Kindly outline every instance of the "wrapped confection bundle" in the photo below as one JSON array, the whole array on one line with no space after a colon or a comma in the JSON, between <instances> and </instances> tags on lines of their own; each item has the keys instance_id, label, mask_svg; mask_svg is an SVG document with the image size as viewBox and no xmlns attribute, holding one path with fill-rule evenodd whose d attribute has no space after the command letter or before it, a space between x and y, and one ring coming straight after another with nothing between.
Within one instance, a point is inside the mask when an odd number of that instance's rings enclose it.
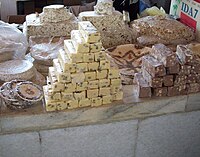
<instances>
[{"instance_id":1,"label":"wrapped confection bundle","mask_svg":"<svg viewBox=\"0 0 200 157\"><path fill-rule=\"evenodd\" d=\"M178 45L176 52L172 51L163 44L157 44L153 46L152 45L152 49L149 55L144 56L142 59L142 74L138 73L136 79L135 77L135 82L137 82L137 90L138 96L142 98L145 97L149 97L154 96L158 97L169 96L174 96L195 93L200 91L200 59L200 55L199 50L197 50L198 45ZM149 92L149 87L151 90L151 95ZM193 51L194 48L197 51Z\"/></svg>"},{"instance_id":2,"label":"wrapped confection bundle","mask_svg":"<svg viewBox=\"0 0 200 157\"><path fill-rule=\"evenodd\" d=\"M88 21L79 22L79 29L71 31L71 40L64 40L64 49L59 51L58 58L53 60L53 67L49 67L49 74L47 80L47 85L43 87L45 97L46 107L46 111L53 111L69 109L74 109L74 108L90 106L92 107L110 103L115 100L121 100L123 97L121 82L119 75L119 70L115 67L110 67L110 61L107 59L105 51L102 50L102 46L100 34L94 26Z\"/></svg>"}]
</instances>

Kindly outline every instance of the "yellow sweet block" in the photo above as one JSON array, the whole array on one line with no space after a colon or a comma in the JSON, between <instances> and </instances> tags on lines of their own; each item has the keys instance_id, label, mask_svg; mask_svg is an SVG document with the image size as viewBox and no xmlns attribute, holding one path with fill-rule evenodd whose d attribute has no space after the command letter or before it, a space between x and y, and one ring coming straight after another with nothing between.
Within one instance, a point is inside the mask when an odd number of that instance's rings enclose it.
<instances>
[{"instance_id":1,"label":"yellow sweet block","mask_svg":"<svg viewBox=\"0 0 200 157\"><path fill-rule=\"evenodd\" d=\"M83 54L83 61L84 63L89 62L94 62L94 54L92 53L85 53L87 54Z\"/></svg>"},{"instance_id":2,"label":"yellow sweet block","mask_svg":"<svg viewBox=\"0 0 200 157\"><path fill-rule=\"evenodd\" d=\"M76 63L83 62L83 54L81 53L77 53L72 43L72 40L64 40L64 47L66 54L67 55L68 55L70 59L72 62L72 63Z\"/></svg>"},{"instance_id":3,"label":"yellow sweet block","mask_svg":"<svg viewBox=\"0 0 200 157\"><path fill-rule=\"evenodd\" d=\"M54 92L50 95L48 95L49 99L52 100L61 100L61 93L59 92Z\"/></svg>"},{"instance_id":4,"label":"yellow sweet block","mask_svg":"<svg viewBox=\"0 0 200 157\"><path fill-rule=\"evenodd\" d=\"M84 91L80 91L82 92L78 92L74 93L74 98L77 100L81 100L86 98L86 92Z\"/></svg>"},{"instance_id":5,"label":"yellow sweet block","mask_svg":"<svg viewBox=\"0 0 200 157\"><path fill-rule=\"evenodd\" d=\"M101 106L102 104L102 98L100 97L96 97L98 98L92 98L91 101L91 106L93 107L97 106Z\"/></svg>"},{"instance_id":6,"label":"yellow sweet block","mask_svg":"<svg viewBox=\"0 0 200 157\"><path fill-rule=\"evenodd\" d=\"M58 56L58 60L60 64L63 71L66 72L75 72L76 70L76 63L72 63L71 59L69 57L65 52L64 50L60 50Z\"/></svg>"},{"instance_id":7,"label":"yellow sweet block","mask_svg":"<svg viewBox=\"0 0 200 157\"><path fill-rule=\"evenodd\" d=\"M71 74L72 82L73 83L80 83L84 82L84 81L86 77L84 73L82 72L77 73Z\"/></svg>"},{"instance_id":8,"label":"yellow sweet block","mask_svg":"<svg viewBox=\"0 0 200 157\"><path fill-rule=\"evenodd\" d=\"M76 71L79 72L84 72L88 71L88 63L78 63L76 67Z\"/></svg>"},{"instance_id":9,"label":"yellow sweet block","mask_svg":"<svg viewBox=\"0 0 200 157\"><path fill-rule=\"evenodd\" d=\"M94 53L94 55L95 61L99 61L107 59L106 58L106 53L103 51L98 52Z\"/></svg>"},{"instance_id":10,"label":"yellow sweet block","mask_svg":"<svg viewBox=\"0 0 200 157\"><path fill-rule=\"evenodd\" d=\"M57 110L59 111L64 110L68 108L68 103L64 101L60 101L62 102L58 102L57 105Z\"/></svg>"},{"instance_id":11,"label":"yellow sweet block","mask_svg":"<svg viewBox=\"0 0 200 157\"><path fill-rule=\"evenodd\" d=\"M92 53L101 51L102 47L102 43L100 42L96 43L94 43L89 45L89 52Z\"/></svg>"},{"instance_id":12,"label":"yellow sweet block","mask_svg":"<svg viewBox=\"0 0 200 157\"><path fill-rule=\"evenodd\" d=\"M55 71L62 72L63 72L63 71L59 62L58 59L53 59L53 66L55 70Z\"/></svg>"},{"instance_id":13,"label":"yellow sweet block","mask_svg":"<svg viewBox=\"0 0 200 157\"><path fill-rule=\"evenodd\" d=\"M71 93L76 91L76 84L72 83L67 83L69 84L65 84L64 94L65 93Z\"/></svg>"},{"instance_id":14,"label":"yellow sweet block","mask_svg":"<svg viewBox=\"0 0 200 157\"><path fill-rule=\"evenodd\" d=\"M110 61L106 60L101 60L100 63L99 69L102 70L106 69L110 69Z\"/></svg>"},{"instance_id":15,"label":"yellow sweet block","mask_svg":"<svg viewBox=\"0 0 200 157\"><path fill-rule=\"evenodd\" d=\"M108 77L108 70L101 70L97 71L97 79L104 79Z\"/></svg>"},{"instance_id":16,"label":"yellow sweet block","mask_svg":"<svg viewBox=\"0 0 200 157\"><path fill-rule=\"evenodd\" d=\"M62 97L62 100L66 101L73 100L74 100L74 96L73 93L69 93L63 92L61 93Z\"/></svg>"},{"instance_id":17,"label":"yellow sweet block","mask_svg":"<svg viewBox=\"0 0 200 157\"><path fill-rule=\"evenodd\" d=\"M110 68L108 72L108 78L112 79L115 78L119 78L119 69L115 68Z\"/></svg>"},{"instance_id":18,"label":"yellow sweet block","mask_svg":"<svg viewBox=\"0 0 200 157\"><path fill-rule=\"evenodd\" d=\"M111 91L110 87L105 87L107 88L100 88L99 91L99 96L101 96L110 95Z\"/></svg>"},{"instance_id":19,"label":"yellow sweet block","mask_svg":"<svg viewBox=\"0 0 200 157\"><path fill-rule=\"evenodd\" d=\"M107 96L103 96L102 99L102 104L107 104L112 103L112 96L110 95L105 95Z\"/></svg>"},{"instance_id":20,"label":"yellow sweet block","mask_svg":"<svg viewBox=\"0 0 200 157\"><path fill-rule=\"evenodd\" d=\"M67 102L68 106L68 109L74 109L79 107L78 100L71 100L73 101L69 101Z\"/></svg>"},{"instance_id":21,"label":"yellow sweet block","mask_svg":"<svg viewBox=\"0 0 200 157\"><path fill-rule=\"evenodd\" d=\"M89 81L88 84L88 89L94 89L98 88L99 82L98 80L92 80L94 81Z\"/></svg>"},{"instance_id":22,"label":"yellow sweet block","mask_svg":"<svg viewBox=\"0 0 200 157\"><path fill-rule=\"evenodd\" d=\"M88 63L88 71L94 71L98 70L99 66L99 62L90 62L92 63Z\"/></svg>"},{"instance_id":23,"label":"yellow sweet block","mask_svg":"<svg viewBox=\"0 0 200 157\"><path fill-rule=\"evenodd\" d=\"M52 90L53 92L57 92L64 91L65 87L65 84L60 82L56 82L52 84L51 83Z\"/></svg>"},{"instance_id":24,"label":"yellow sweet block","mask_svg":"<svg viewBox=\"0 0 200 157\"><path fill-rule=\"evenodd\" d=\"M111 86L120 86L121 84L121 79L111 79Z\"/></svg>"},{"instance_id":25,"label":"yellow sweet block","mask_svg":"<svg viewBox=\"0 0 200 157\"><path fill-rule=\"evenodd\" d=\"M46 102L46 106L45 107L47 112L56 111L57 109L57 102Z\"/></svg>"},{"instance_id":26,"label":"yellow sweet block","mask_svg":"<svg viewBox=\"0 0 200 157\"><path fill-rule=\"evenodd\" d=\"M76 91L83 91L87 90L88 84L88 82L81 82L83 83L78 83L76 86Z\"/></svg>"},{"instance_id":27,"label":"yellow sweet block","mask_svg":"<svg viewBox=\"0 0 200 157\"><path fill-rule=\"evenodd\" d=\"M96 72L85 72L85 81L97 80L96 79Z\"/></svg>"},{"instance_id":28,"label":"yellow sweet block","mask_svg":"<svg viewBox=\"0 0 200 157\"><path fill-rule=\"evenodd\" d=\"M99 80L99 88L109 87L110 85L110 79L103 79Z\"/></svg>"},{"instance_id":29,"label":"yellow sweet block","mask_svg":"<svg viewBox=\"0 0 200 157\"><path fill-rule=\"evenodd\" d=\"M91 100L87 98L85 99L83 99L79 101L79 107L84 107L91 106Z\"/></svg>"},{"instance_id":30,"label":"yellow sweet block","mask_svg":"<svg viewBox=\"0 0 200 157\"><path fill-rule=\"evenodd\" d=\"M87 98L94 98L98 97L98 91L99 93L98 89L90 89L92 90L87 90Z\"/></svg>"},{"instance_id":31,"label":"yellow sweet block","mask_svg":"<svg viewBox=\"0 0 200 157\"><path fill-rule=\"evenodd\" d=\"M78 54L78 52L81 53L88 53L90 50L89 45L84 39L80 31L78 30L72 30L71 33L71 39L73 43L75 50Z\"/></svg>"},{"instance_id":32,"label":"yellow sweet block","mask_svg":"<svg viewBox=\"0 0 200 157\"><path fill-rule=\"evenodd\" d=\"M123 98L123 92L121 91L118 92L112 95L112 99L115 100L122 100Z\"/></svg>"},{"instance_id":33,"label":"yellow sweet block","mask_svg":"<svg viewBox=\"0 0 200 157\"><path fill-rule=\"evenodd\" d=\"M100 34L97 30L92 24L91 22L87 21L82 21L78 23L78 27L82 34L84 38L87 43L93 43L100 42Z\"/></svg>"},{"instance_id":34,"label":"yellow sweet block","mask_svg":"<svg viewBox=\"0 0 200 157\"><path fill-rule=\"evenodd\" d=\"M122 90L122 86L111 86L111 94L115 94L121 91Z\"/></svg>"}]
</instances>

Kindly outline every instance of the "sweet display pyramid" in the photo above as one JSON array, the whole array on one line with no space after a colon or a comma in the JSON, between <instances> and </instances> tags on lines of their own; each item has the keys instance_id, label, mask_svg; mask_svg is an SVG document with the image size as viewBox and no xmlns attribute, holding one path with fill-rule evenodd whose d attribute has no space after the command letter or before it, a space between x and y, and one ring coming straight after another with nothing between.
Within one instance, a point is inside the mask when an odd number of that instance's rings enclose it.
<instances>
[{"instance_id":1,"label":"sweet display pyramid","mask_svg":"<svg viewBox=\"0 0 200 157\"><path fill-rule=\"evenodd\" d=\"M106 57L106 53L102 50L102 46L100 34L94 26L88 21L83 21L78 23L79 30L75 30L71 31L71 40L64 40L64 50L59 51L58 59L53 59L53 67L49 67L49 75L47 81L47 85L43 87L44 91L46 106L46 111L52 111L70 109L89 106L93 107L111 103L113 101L117 100L121 100L123 97L122 87L118 69L110 66L110 61Z\"/></svg>"}]
</instances>

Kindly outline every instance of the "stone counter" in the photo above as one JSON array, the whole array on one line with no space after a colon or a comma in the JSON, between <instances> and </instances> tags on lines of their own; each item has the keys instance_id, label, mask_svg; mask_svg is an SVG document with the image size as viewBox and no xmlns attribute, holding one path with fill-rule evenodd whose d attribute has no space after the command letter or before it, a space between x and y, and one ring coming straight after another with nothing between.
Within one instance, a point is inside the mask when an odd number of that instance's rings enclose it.
<instances>
[{"instance_id":1,"label":"stone counter","mask_svg":"<svg viewBox=\"0 0 200 157\"><path fill-rule=\"evenodd\" d=\"M124 97L123 101L117 101L112 104L94 108L82 108L78 109L55 112L46 112L43 107L42 103L36 105L31 108L19 112L7 110L2 110L0 114L0 134L20 133L23 132L46 130L60 128L80 126L96 124L110 123L120 121L130 120L137 119L141 120L145 119L149 117L154 117L169 114L176 113L180 113L193 111L200 110L200 93L188 95L174 97L170 97L147 99L138 99L134 94L134 89L132 85L128 86L124 86L123 89L124 93Z\"/></svg>"}]
</instances>

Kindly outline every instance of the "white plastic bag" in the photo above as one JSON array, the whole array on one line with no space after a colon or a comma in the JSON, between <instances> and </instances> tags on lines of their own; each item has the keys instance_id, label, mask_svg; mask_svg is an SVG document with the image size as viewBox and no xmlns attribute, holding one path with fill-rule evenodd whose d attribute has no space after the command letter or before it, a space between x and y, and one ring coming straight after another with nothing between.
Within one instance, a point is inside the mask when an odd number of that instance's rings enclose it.
<instances>
[{"instance_id":1,"label":"white plastic bag","mask_svg":"<svg viewBox=\"0 0 200 157\"><path fill-rule=\"evenodd\" d=\"M9 59L24 59L26 53L27 47L28 49L28 44L27 40L25 36L21 31L9 24L5 23L2 21L0 21L0 63L2 58L3 61L3 57L7 55L8 53L11 54Z\"/></svg>"}]
</instances>

